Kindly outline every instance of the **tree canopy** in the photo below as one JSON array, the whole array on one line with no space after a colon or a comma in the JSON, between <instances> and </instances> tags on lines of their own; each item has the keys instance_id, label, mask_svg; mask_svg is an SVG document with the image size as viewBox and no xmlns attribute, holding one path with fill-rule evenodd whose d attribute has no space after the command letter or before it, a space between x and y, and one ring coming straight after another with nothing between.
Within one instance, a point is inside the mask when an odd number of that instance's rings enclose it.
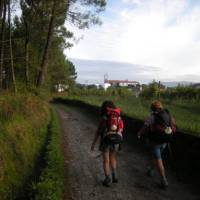
<instances>
[{"instance_id":1,"label":"tree canopy","mask_svg":"<svg viewBox=\"0 0 200 200\"><path fill-rule=\"evenodd\" d=\"M86 28L96 24L102 24L98 16L105 8L106 4L106 0L21 0L2 0L0 4L0 90L13 89L16 93L18 89L27 89L44 87L48 89L52 89L59 84L65 84L71 87L74 83L77 75L74 64L65 57L64 50L73 46L74 34L66 26L66 21L81 29ZM14 14L19 13L20 8L22 14Z\"/></svg>"}]
</instances>

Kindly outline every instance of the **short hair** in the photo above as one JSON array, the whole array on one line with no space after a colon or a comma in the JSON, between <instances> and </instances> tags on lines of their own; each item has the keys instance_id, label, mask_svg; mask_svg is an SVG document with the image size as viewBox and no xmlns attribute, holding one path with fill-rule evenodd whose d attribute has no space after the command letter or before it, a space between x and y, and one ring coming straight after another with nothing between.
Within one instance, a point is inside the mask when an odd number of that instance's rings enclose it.
<instances>
[{"instance_id":1,"label":"short hair","mask_svg":"<svg viewBox=\"0 0 200 200\"><path fill-rule=\"evenodd\" d=\"M107 114L107 107L112 108L116 108L116 107L113 101L107 100L103 102L101 106L100 112L100 116L101 114L102 116L106 114Z\"/></svg>"},{"instance_id":2,"label":"short hair","mask_svg":"<svg viewBox=\"0 0 200 200\"><path fill-rule=\"evenodd\" d=\"M162 109L162 105L160 101L158 100L156 100L152 102L151 107L152 112L153 111L157 111Z\"/></svg>"}]
</instances>

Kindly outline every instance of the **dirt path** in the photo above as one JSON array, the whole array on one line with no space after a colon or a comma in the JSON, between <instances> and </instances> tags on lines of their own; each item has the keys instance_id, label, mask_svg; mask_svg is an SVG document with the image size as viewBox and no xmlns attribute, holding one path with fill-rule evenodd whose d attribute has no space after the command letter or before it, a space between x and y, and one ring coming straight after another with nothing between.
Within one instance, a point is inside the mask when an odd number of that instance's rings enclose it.
<instances>
[{"instance_id":1,"label":"dirt path","mask_svg":"<svg viewBox=\"0 0 200 200\"><path fill-rule=\"evenodd\" d=\"M187 186L179 182L169 174L168 174L170 186L165 192L157 187L158 179L158 175L156 175L152 178L146 176L145 172L148 164L148 158L142 151L138 151L134 146L125 142L122 151L118 153L118 174L120 182L117 184L113 184L109 189L102 186L103 173L100 154L97 150L91 154L90 147L96 128L96 123L83 113L73 109L67 108L63 106L57 106L56 109L60 120L62 131L62 140L63 150L65 157L65 183L66 191L64 197L65 200L71 199L76 200L155 200L200 200L200 196L189 190Z\"/></svg>"}]
</instances>

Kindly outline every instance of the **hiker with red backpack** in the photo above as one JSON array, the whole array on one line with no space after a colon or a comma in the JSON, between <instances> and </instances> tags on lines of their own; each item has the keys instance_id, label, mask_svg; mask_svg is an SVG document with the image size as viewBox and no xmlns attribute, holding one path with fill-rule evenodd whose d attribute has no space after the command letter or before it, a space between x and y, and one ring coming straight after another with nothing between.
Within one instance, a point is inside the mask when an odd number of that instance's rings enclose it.
<instances>
[{"instance_id":1,"label":"hiker with red backpack","mask_svg":"<svg viewBox=\"0 0 200 200\"><path fill-rule=\"evenodd\" d=\"M102 153L103 159L103 166L105 177L104 182L103 180L103 185L108 187L111 183L110 172L111 169L112 173L112 180L113 184L118 182L117 174L116 170L117 166L116 156L116 152L122 142L123 138L122 133L124 125L122 120L120 116L120 109L116 107L112 101L104 101L101 107L101 119L94 139L91 146L91 150L93 151L96 143L99 137L100 137L100 145L99 149Z\"/></svg>"},{"instance_id":2,"label":"hiker with red backpack","mask_svg":"<svg viewBox=\"0 0 200 200\"><path fill-rule=\"evenodd\" d=\"M152 176L154 167L157 169L161 178L161 182L160 184L161 188L166 189L168 186L168 182L166 177L165 168L163 164L162 157L162 153L165 149L172 139L173 135L176 131L176 126L174 118L173 118L168 110L163 108L161 102L157 100L151 104L151 113L149 117L145 121L144 125L138 133L138 137L139 139L142 135L146 134L149 139L150 143L150 145L153 157L152 161L152 166L147 172L149 176Z\"/></svg>"}]
</instances>

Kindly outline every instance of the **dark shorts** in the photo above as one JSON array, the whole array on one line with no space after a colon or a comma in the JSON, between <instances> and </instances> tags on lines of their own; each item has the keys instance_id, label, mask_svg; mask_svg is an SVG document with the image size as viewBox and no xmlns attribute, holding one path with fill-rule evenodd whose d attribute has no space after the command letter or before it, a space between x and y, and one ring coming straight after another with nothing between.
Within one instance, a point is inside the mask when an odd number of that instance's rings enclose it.
<instances>
[{"instance_id":1,"label":"dark shorts","mask_svg":"<svg viewBox=\"0 0 200 200\"><path fill-rule=\"evenodd\" d=\"M103 152L113 152L117 151L117 150L119 147L119 145L117 144L114 145L102 143L100 146L99 150Z\"/></svg>"},{"instance_id":2,"label":"dark shorts","mask_svg":"<svg viewBox=\"0 0 200 200\"><path fill-rule=\"evenodd\" d=\"M165 144L161 144L153 145L152 148L153 158L156 159L160 159L163 157L161 156L164 149L166 148L167 144L168 143L163 143Z\"/></svg>"}]
</instances>

